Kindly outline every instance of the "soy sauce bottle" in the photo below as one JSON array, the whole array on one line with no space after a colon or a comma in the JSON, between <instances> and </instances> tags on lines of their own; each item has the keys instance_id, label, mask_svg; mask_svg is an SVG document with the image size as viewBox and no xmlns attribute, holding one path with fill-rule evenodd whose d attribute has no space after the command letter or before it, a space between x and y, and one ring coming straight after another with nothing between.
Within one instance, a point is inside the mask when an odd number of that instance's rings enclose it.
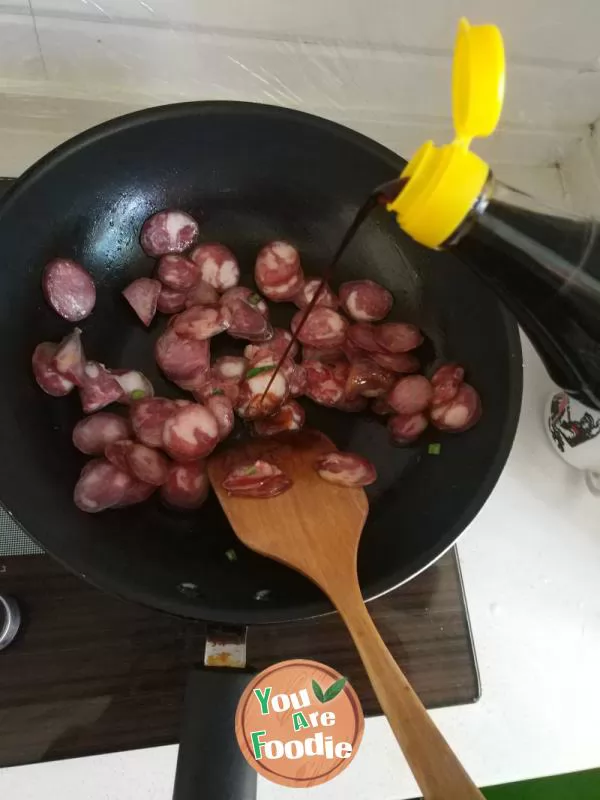
<instances>
[{"instance_id":1,"label":"soy sauce bottle","mask_svg":"<svg viewBox=\"0 0 600 800\"><path fill-rule=\"evenodd\" d=\"M399 191L386 207L395 214L399 226L417 241L430 248L451 251L487 282L514 314L536 348L553 380L588 406L600 409L600 247L597 221L556 211L496 180L488 164L469 148L474 137L487 137L495 130L502 110L505 80L504 44L499 29L493 25L472 26L463 18L459 23L453 59L452 102L455 140L439 147L429 140L416 152L400 176Z\"/></svg>"}]
</instances>

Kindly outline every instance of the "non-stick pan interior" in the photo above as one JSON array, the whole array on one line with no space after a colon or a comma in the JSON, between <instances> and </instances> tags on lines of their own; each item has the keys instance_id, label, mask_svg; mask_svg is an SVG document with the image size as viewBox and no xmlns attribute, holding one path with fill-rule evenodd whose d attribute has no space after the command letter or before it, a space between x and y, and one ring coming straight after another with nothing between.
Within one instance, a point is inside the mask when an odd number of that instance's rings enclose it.
<instances>
[{"instance_id":1,"label":"non-stick pan interior","mask_svg":"<svg viewBox=\"0 0 600 800\"><path fill-rule=\"evenodd\" d=\"M158 318L146 332L119 294L131 279L152 274L153 264L139 248L138 234L145 217L163 207L180 207L202 219L202 240L227 243L239 257L245 285L251 285L255 253L268 240L285 238L299 247L306 274L320 274L358 206L374 186L397 175L403 163L397 156L350 131L306 115L251 104L180 104L119 119L78 137L44 159L25 176L0 209L1 270L0 275L1 376L0 429L2 448L0 498L33 537L71 568L106 589L177 614L226 621L265 621L319 613L329 607L316 588L284 567L248 552L236 541L214 497L198 513L180 514L164 509L157 500L125 510L86 515L73 506L72 491L85 458L71 445L71 429L82 415L77 395L55 400L44 395L31 378L30 357L37 342L60 339L71 327L46 307L40 289L41 268L50 257L65 256L80 260L93 274L99 291L95 313L82 324L86 354L113 367L141 368L152 380L159 395L184 396L157 371L152 346L167 320ZM358 451L375 462L380 479L369 491L371 509L360 550L360 579L365 596L377 594L407 579L448 547L483 504L505 463L515 431L521 392L521 361L516 326L477 278L450 256L427 252L406 239L386 212L379 209L365 225L343 260L335 282L366 276L385 285L395 294L394 318L417 322L428 336L420 356L430 365L437 356L459 360L482 397L484 414L476 429L459 436L430 432L414 448L392 448L382 419L370 414L345 414L304 402L308 423L329 434L340 448ZM215 355L240 351L244 345L222 335L213 341ZM294 308L286 303L272 312L276 324L288 323ZM430 442L441 442L441 454L428 455ZM224 555L232 548L238 557L233 562Z\"/></svg>"}]
</instances>

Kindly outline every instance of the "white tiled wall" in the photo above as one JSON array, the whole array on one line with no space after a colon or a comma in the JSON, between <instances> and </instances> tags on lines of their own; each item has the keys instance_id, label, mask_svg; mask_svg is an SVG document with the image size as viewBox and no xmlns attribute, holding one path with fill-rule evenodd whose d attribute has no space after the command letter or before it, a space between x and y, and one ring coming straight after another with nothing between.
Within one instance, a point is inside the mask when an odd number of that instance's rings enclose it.
<instances>
[{"instance_id":1,"label":"white tiled wall","mask_svg":"<svg viewBox=\"0 0 600 800\"><path fill-rule=\"evenodd\" d=\"M446 139L451 135L449 111L450 58L457 19L463 14L475 22L495 21L504 32L508 57L507 95L501 128L491 140L477 144L479 151L495 165L550 167L587 136L588 125L600 117L600 0L373 0L73 0L15 0L0 7L0 172L6 172L9 157L19 169L62 139L101 120L141 107L178 100L224 98L258 101L296 107L336 119L379 140L406 156L425 138Z\"/></svg>"}]
</instances>

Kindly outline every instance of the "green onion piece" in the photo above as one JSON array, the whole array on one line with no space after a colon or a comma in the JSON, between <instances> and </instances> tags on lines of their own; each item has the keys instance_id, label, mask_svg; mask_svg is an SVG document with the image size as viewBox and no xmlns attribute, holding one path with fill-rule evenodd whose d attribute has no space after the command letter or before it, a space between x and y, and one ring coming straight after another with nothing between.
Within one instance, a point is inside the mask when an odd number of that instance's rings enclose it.
<instances>
[{"instance_id":1,"label":"green onion piece","mask_svg":"<svg viewBox=\"0 0 600 800\"><path fill-rule=\"evenodd\" d=\"M247 302L251 305L255 306L259 304L260 303L262 298L261 297L258 293L253 293L247 298Z\"/></svg>"},{"instance_id":2,"label":"green onion piece","mask_svg":"<svg viewBox=\"0 0 600 800\"><path fill-rule=\"evenodd\" d=\"M133 400L137 400L141 399L145 397L146 393L144 390L138 389L134 390L131 394L131 399Z\"/></svg>"},{"instance_id":3,"label":"green onion piece","mask_svg":"<svg viewBox=\"0 0 600 800\"><path fill-rule=\"evenodd\" d=\"M219 395L224 395L225 393L223 389L219 388L216 388L212 390L212 396Z\"/></svg>"},{"instance_id":4,"label":"green onion piece","mask_svg":"<svg viewBox=\"0 0 600 800\"><path fill-rule=\"evenodd\" d=\"M431 455L439 455L441 452L441 444L439 443L430 443L428 446L428 454Z\"/></svg>"},{"instance_id":5,"label":"green onion piece","mask_svg":"<svg viewBox=\"0 0 600 800\"><path fill-rule=\"evenodd\" d=\"M234 549L232 548L231 548L227 550L226 549L225 554L226 558L231 562L233 562L237 561L237 555Z\"/></svg>"},{"instance_id":6,"label":"green onion piece","mask_svg":"<svg viewBox=\"0 0 600 800\"><path fill-rule=\"evenodd\" d=\"M256 466L255 465L251 465L249 466L244 468L243 470L243 474L247 476L256 474L258 470Z\"/></svg>"},{"instance_id":7,"label":"green onion piece","mask_svg":"<svg viewBox=\"0 0 600 800\"><path fill-rule=\"evenodd\" d=\"M250 379L258 375L271 371L275 368L275 363L270 365L266 365L262 366L254 367L247 371L246 375L246 379Z\"/></svg>"}]
</instances>

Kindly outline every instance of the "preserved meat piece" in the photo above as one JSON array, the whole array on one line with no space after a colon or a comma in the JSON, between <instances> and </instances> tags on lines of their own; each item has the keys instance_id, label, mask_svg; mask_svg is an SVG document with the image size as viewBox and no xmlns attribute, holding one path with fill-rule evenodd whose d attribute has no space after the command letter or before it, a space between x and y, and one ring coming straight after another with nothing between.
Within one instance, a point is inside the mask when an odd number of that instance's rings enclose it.
<instances>
[{"instance_id":1,"label":"preserved meat piece","mask_svg":"<svg viewBox=\"0 0 600 800\"><path fill-rule=\"evenodd\" d=\"M307 382L304 394L318 404L329 406L335 406L344 399L344 395L349 366L346 361L340 361L333 364L327 364L317 361L302 362L306 372Z\"/></svg>"},{"instance_id":2,"label":"preserved meat piece","mask_svg":"<svg viewBox=\"0 0 600 800\"><path fill-rule=\"evenodd\" d=\"M100 455L104 454L106 446L122 439L127 439L131 433L129 422L116 414L108 412L100 412L79 421L73 429L72 440L75 447L83 453L90 455Z\"/></svg>"},{"instance_id":3,"label":"preserved meat piece","mask_svg":"<svg viewBox=\"0 0 600 800\"><path fill-rule=\"evenodd\" d=\"M369 353L375 352L379 352L383 349L376 338L377 327L370 323L357 323L350 326L348 330L348 340L345 344L345 348L350 344L350 350L346 353L350 359L357 352L351 348L353 346Z\"/></svg>"},{"instance_id":4,"label":"preserved meat piece","mask_svg":"<svg viewBox=\"0 0 600 800\"><path fill-rule=\"evenodd\" d=\"M178 407L174 401L166 398L155 397L136 401L131 405L130 416L134 433L138 440L149 447L162 447L163 439L163 430L165 422L171 417Z\"/></svg>"},{"instance_id":5,"label":"preserved meat piece","mask_svg":"<svg viewBox=\"0 0 600 800\"><path fill-rule=\"evenodd\" d=\"M345 339L348 328L348 322L338 312L326 307L315 307L310 313L299 333L297 338L302 344L317 348L330 348L342 345ZM292 332L296 331L305 312L300 310L293 317L291 323Z\"/></svg>"},{"instance_id":6,"label":"preserved meat piece","mask_svg":"<svg viewBox=\"0 0 600 800\"><path fill-rule=\"evenodd\" d=\"M136 479L132 479L131 485L126 491L119 503L114 507L121 508L138 504L146 500L156 491L157 487L154 485L145 483Z\"/></svg>"},{"instance_id":7,"label":"preserved meat piece","mask_svg":"<svg viewBox=\"0 0 600 800\"><path fill-rule=\"evenodd\" d=\"M234 412L232 402L226 395L214 394L206 399L206 406L211 412L217 421L219 440L222 441L232 432L235 422Z\"/></svg>"},{"instance_id":8,"label":"preserved meat piece","mask_svg":"<svg viewBox=\"0 0 600 800\"><path fill-rule=\"evenodd\" d=\"M108 371L104 365L98 362L88 361L84 368L83 378L79 390L83 411L88 414L97 411L114 402L120 401L123 395L123 390L113 375Z\"/></svg>"},{"instance_id":9,"label":"preserved meat piece","mask_svg":"<svg viewBox=\"0 0 600 800\"><path fill-rule=\"evenodd\" d=\"M276 284L264 284L261 288L262 293L273 302L283 302L290 301L296 296L303 286L303 276L301 272L284 283Z\"/></svg>"},{"instance_id":10,"label":"preserved meat piece","mask_svg":"<svg viewBox=\"0 0 600 800\"><path fill-rule=\"evenodd\" d=\"M201 460L187 464L171 464L167 481L160 489L160 497L168 505L174 508L184 510L194 510L200 508L208 496L210 485L205 462Z\"/></svg>"},{"instance_id":11,"label":"preserved meat piece","mask_svg":"<svg viewBox=\"0 0 600 800\"><path fill-rule=\"evenodd\" d=\"M254 419L271 415L284 403L287 398L289 390L285 377L281 371L277 373L267 394L263 397L275 368L274 366L264 365L266 366L251 366L240 386L240 394L236 408L238 415L246 419Z\"/></svg>"},{"instance_id":12,"label":"preserved meat piece","mask_svg":"<svg viewBox=\"0 0 600 800\"><path fill-rule=\"evenodd\" d=\"M58 258L49 262L44 269L42 283L45 299L55 312L65 319L71 322L78 322L88 317L94 307L96 299L96 291L94 283L88 272L78 263L69 259Z\"/></svg>"},{"instance_id":13,"label":"preserved meat piece","mask_svg":"<svg viewBox=\"0 0 600 800\"><path fill-rule=\"evenodd\" d=\"M121 387L123 392L119 402L128 405L133 401L154 396L154 388L149 380L144 374L139 371L133 370L112 370L110 371Z\"/></svg>"},{"instance_id":14,"label":"preserved meat piece","mask_svg":"<svg viewBox=\"0 0 600 800\"><path fill-rule=\"evenodd\" d=\"M173 382L182 389L194 393L199 392L210 379L210 370L204 366L197 370L197 371L187 378L172 378Z\"/></svg>"},{"instance_id":15,"label":"preserved meat piece","mask_svg":"<svg viewBox=\"0 0 600 800\"><path fill-rule=\"evenodd\" d=\"M200 279L200 268L195 262L179 254L168 254L160 257L157 268L157 277L164 286L172 290L179 292L186 292L194 287Z\"/></svg>"},{"instance_id":16,"label":"preserved meat piece","mask_svg":"<svg viewBox=\"0 0 600 800\"><path fill-rule=\"evenodd\" d=\"M120 470L104 459L95 459L84 466L74 490L74 502L79 509L88 513L96 513L118 505L124 498L132 483L132 478L126 473Z\"/></svg>"},{"instance_id":17,"label":"preserved meat piece","mask_svg":"<svg viewBox=\"0 0 600 800\"><path fill-rule=\"evenodd\" d=\"M236 286L239 282L240 272L236 257L227 247L219 243L206 243L198 246L189 254L189 258L198 265L200 272L200 278L221 293Z\"/></svg>"},{"instance_id":18,"label":"preserved meat piece","mask_svg":"<svg viewBox=\"0 0 600 800\"><path fill-rule=\"evenodd\" d=\"M293 337L290 332L280 328L273 328L273 337L266 342L258 344L248 344L244 350L244 356L250 361L262 358L270 354L277 360L282 356ZM299 349L298 343L295 341L288 355L290 358L294 358Z\"/></svg>"},{"instance_id":19,"label":"preserved meat piece","mask_svg":"<svg viewBox=\"0 0 600 800\"><path fill-rule=\"evenodd\" d=\"M289 292L290 287L296 284L295 289L290 297L297 293L300 289L304 280L298 251L289 243L282 241L274 241L264 246L258 254L255 266L255 280L257 285L262 293L270 297L268 290L278 287L287 287ZM279 299L283 299L280 295Z\"/></svg>"},{"instance_id":20,"label":"preserved meat piece","mask_svg":"<svg viewBox=\"0 0 600 800\"><path fill-rule=\"evenodd\" d=\"M358 280L342 283L339 289L339 296L342 307L351 318L359 322L372 322L384 319L392 309L393 298L390 292L379 284L369 280Z\"/></svg>"},{"instance_id":21,"label":"preserved meat piece","mask_svg":"<svg viewBox=\"0 0 600 800\"><path fill-rule=\"evenodd\" d=\"M343 359L345 355L344 350L340 347L328 348L326 349L316 348L304 345L302 349L302 361L311 361L313 360L325 362L335 362Z\"/></svg>"},{"instance_id":22,"label":"preserved meat piece","mask_svg":"<svg viewBox=\"0 0 600 800\"><path fill-rule=\"evenodd\" d=\"M208 339L226 330L230 326L232 318L231 312L227 307L219 305L206 306L194 306L179 314L172 321L172 328L178 336L198 340Z\"/></svg>"},{"instance_id":23,"label":"preserved meat piece","mask_svg":"<svg viewBox=\"0 0 600 800\"><path fill-rule=\"evenodd\" d=\"M144 223L141 231L140 242L146 254L152 257L158 257L170 253L180 253L188 249L196 240L199 234L199 225L189 214L179 210L163 210L149 217Z\"/></svg>"},{"instance_id":24,"label":"preserved meat piece","mask_svg":"<svg viewBox=\"0 0 600 800\"><path fill-rule=\"evenodd\" d=\"M233 382L239 384L244 377L248 368L248 361L245 357L237 356L223 356L214 362L211 369L211 375L218 381ZM254 347L254 345L248 345L248 347Z\"/></svg>"},{"instance_id":25,"label":"preserved meat piece","mask_svg":"<svg viewBox=\"0 0 600 800\"><path fill-rule=\"evenodd\" d=\"M448 403L455 397L459 390L464 378L464 370L460 365L453 363L449 363L441 366L436 370L431 379L433 390L432 406Z\"/></svg>"},{"instance_id":26,"label":"preserved meat piece","mask_svg":"<svg viewBox=\"0 0 600 800\"><path fill-rule=\"evenodd\" d=\"M333 451L322 456L315 462L315 468L321 478L331 483L348 488L366 486L376 482L377 474L374 465L366 459L354 453Z\"/></svg>"},{"instance_id":27,"label":"preserved meat piece","mask_svg":"<svg viewBox=\"0 0 600 800\"><path fill-rule=\"evenodd\" d=\"M439 430L458 433L468 430L476 424L480 418L482 413L480 397L476 390L468 384L463 383L459 388L457 393L453 399L444 404L437 405L430 410L430 421Z\"/></svg>"},{"instance_id":28,"label":"preserved meat piece","mask_svg":"<svg viewBox=\"0 0 600 800\"><path fill-rule=\"evenodd\" d=\"M149 447L143 444L134 443L126 454L126 458L129 470L134 477L146 483L158 486L162 485L167 481L169 470L169 461L157 450Z\"/></svg>"},{"instance_id":29,"label":"preserved meat piece","mask_svg":"<svg viewBox=\"0 0 600 800\"><path fill-rule=\"evenodd\" d=\"M157 310L162 313L169 314L177 313L186 307L186 302L187 296L185 293L172 290L162 285L157 302Z\"/></svg>"},{"instance_id":30,"label":"preserved meat piece","mask_svg":"<svg viewBox=\"0 0 600 800\"><path fill-rule=\"evenodd\" d=\"M36 347L32 355L32 366L34 377L37 383L44 392L55 397L59 397L67 395L74 387L73 383L57 372L53 364L54 357L58 348L57 344L49 342L43 342Z\"/></svg>"},{"instance_id":31,"label":"preserved meat piece","mask_svg":"<svg viewBox=\"0 0 600 800\"><path fill-rule=\"evenodd\" d=\"M241 300L227 302L227 307L230 311L232 316L228 332L233 338L247 339L253 341L267 341L272 337L273 333L269 320L259 312L256 308L245 301Z\"/></svg>"},{"instance_id":32,"label":"preserved meat piece","mask_svg":"<svg viewBox=\"0 0 600 800\"><path fill-rule=\"evenodd\" d=\"M185 306L190 307L200 305L212 305L219 302L219 294L215 288L211 286L203 280L199 280L195 286L187 293L185 300Z\"/></svg>"},{"instance_id":33,"label":"preserved meat piece","mask_svg":"<svg viewBox=\"0 0 600 800\"><path fill-rule=\"evenodd\" d=\"M372 352L370 356L377 364L390 371L402 374L408 374L418 372L420 368L420 364L418 359L413 353L397 353L399 354Z\"/></svg>"},{"instance_id":34,"label":"preserved meat piece","mask_svg":"<svg viewBox=\"0 0 600 800\"><path fill-rule=\"evenodd\" d=\"M267 304L261 296L256 292L246 287L237 286L226 291L221 297L221 303L225 305L229 305L238 301L244 301L261 313L265 317L269 317L269 309Z\"/></svg>"},{"instance_id":35,"label":"preserved meat piece","mask_svg":"<svg viewBox=\"0 0 600 800\"><path fill-rule=\"evenodd\" d=\"M118 469L131 475L128 457L135 443L130 439L121 439L107 444L104 451L105 458Z\"/></svg>"},{"instance_id":36,"label":"preserved meat piece","mask_svg":"<svg viewBox=\"0 0 600 800\"><path fill-rule=\"evenodd\" d=\"M346 399L351 400L359 396L374 398L383 396L390 390L396 380L396 376L369 358L355 359L350 364L345 390Z\"/></svg>"},{"instance_id":37,"label":"preserved meat piece","mask_svg":"<svg viewBox=\"0 0 600 800\"><path fill-rule=\"evenodd\" d=\"M140 278L135 280L122 291L123 296L146 327L150 325L156 313L158 302L162 287L159 281L148 278Z\"/></svg>"},{"instance_id":38,"label":"preserved meat piece","mask_svg":"<svg viewBox=\"0 0 600 800\"><path fill-rule=\"evenodd\" d=\"M271 436L286 431L295 431L299 430L303 427L305 420L305 413L303 408L294 400L287 400L275 414L266 418L255 420L253 424L256 435L261 436Z\"/></svg>"},{"instance_id":39,"label":"preserved meat piece","mask_svg":"<svg viewBox=\"0 0 600 800\"><path fill-rule=\"evenodd\" d=\"M163 430L163 446L166 451L175 461L184 462L194 461L207 456L215 447L219 440L219 431L217 421L210 410L198 404L194 404L177 409L175 413L166 420Z\"/></svg>"},{"instance_id":40,"label":"preserved meat piece","mask_svg":"<svg viewBox=\"0 0 600 800\"><path fill-rule=\"evenodd\" d=\"M397 323L389 322L376 327L374 331L375 339L381 350L393 353L404 353L414 349L420 345L423 341L423 336L420 330L414 325L407 323Z\"/></svg>"},{"instance_id":41,"label":"preserved meat piece","mask_svg":"<svg viewBox=\"0 0 600 800\"><path fill-rule=\"evenodd\" d=\"M157 363L166 376L174 380L187 379L204 369L208 371L210 364L210 351L209 340L197 340L180 337L171 326L156 340L155 355Z\"/></svg>"},{"instance_id":42,"label":"preserved meat piece","mask_svg":"<svg viewBox=\"0 0 600 800\"><path fill-rule=\"evenodd\" d=\"M391 417L388 421L388 430L394 442L401 445L412 443L424 432L428 425L428 420L424 413L419 412L414 414L398 414Z\"/></svg>"},{"instance_id":43,"label":"preserved meat piece","mask_svg":"<svg viewBox=\"0 0 600 800\"><path fill-rule=\"evenodd\" d=\"M215 396L223 396L229 399L234 407L237 405L240 393L240 384L230 381L216 379L209 376L203 383L191 391L198 402L206 403L209 398Z\"/></svg>"},{"instance_id":44,"label":"preserved meat piece","mask_svg":"<svg viewBox=\"0 0 600 800\"><path fill-rule=\"evenodd\" d=\"M57 372L68 380L76 385L81 385L84 379L85 357L81 341L81 329L75 328L72 332L63 339L58 346L52 363Z\"/></svg>"},{"instance_id":45,"label":"preserved meat piece","mask_svg":"<svg viewBox=\"0 0 600 800\"><path fill-rule=\"evenodd\" d=\"M287 378L291 397L298 397L304 394L308 384L308 380L306 370L301 364L297 364L289 359L285 361L290 361L293 366L293 368Z\"/></svg>"},{"instance_id":46,"label":"preserved meat piece","mask_svg":"<svg viewBox=\"0 0 600 800\"><path fill-rule=\"evenodd\" d=\"M309 305L321 283L321 279L315 278L305 280L299 292L292 298L292 302L300 309L305 309ZM315 306L316 307L322 306L337 309L339 305L338 299L327 283L320 294Z\"/></svg>"},{"instance_id":47,"label":"preserved meat piece","mask_svg":"<svg viewBox=\"0 0 600 800\"><path fill-rule=\"evenodd\" d=\"M292 482L278 467L266 461L260 459L253 462L242 464L232 470L223 481L222 486L232 496L255 498L268 498L277 496L291 488Z\"/></svg>"},{"instance_id":48,"label":"preserved meat piece","mask_svg":"<svg viewBox=\"0 0 600 800\"><path fill-rule=\"evenodd\" d=\"M387 398L388 402L398 414L405 414L412 415L426 410L430 404L433 396L433 389L429 381L423 375L410 375L399 379L390 392Z\"/></svg>"}]
</instances>

